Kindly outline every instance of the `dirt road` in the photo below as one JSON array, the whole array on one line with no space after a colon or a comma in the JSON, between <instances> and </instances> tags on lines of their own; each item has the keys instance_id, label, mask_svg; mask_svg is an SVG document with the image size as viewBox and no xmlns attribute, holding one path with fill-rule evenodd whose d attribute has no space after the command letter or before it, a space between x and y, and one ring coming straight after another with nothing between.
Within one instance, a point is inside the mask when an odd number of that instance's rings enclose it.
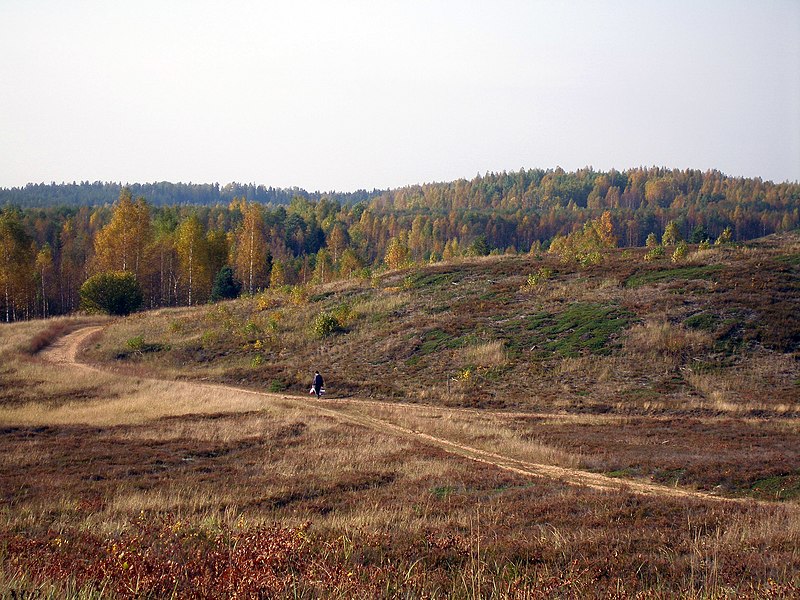
<instances>
[{"instance_id":1,"label":"dirt road","mask_svg":"<svg viewBox=\"0 0 800 600\"><path fill-rule=\"evenodd\" d=\"M181 384L256 396L268 402L278 400L290 402L303 407L313 407L316 412L387 434L411 439L437 447L449 453L529 477L554 479L569 484L589 487L601 490L624 490L644 495L679 498L693 498L728 502L737 501L697 491L664 486L640 481L618 479L577 469L528 462L401 426L359 411L360 399L351 399L346 402L310 399L283 394L269 393L223 385L192 382L183 382ZM77 369L103 371L99 367L88 365L79 360L80 348L95 334L99 334L103 327L85 327L62 337L39 354L44 360L70 365ZM399 406L395 403L384 403L372 400L364 400L363 404L370 407L381 406L395 410ZM451 412L479 412L474 410L463 411L446 408L425 407L426 410L438 410L443 414ZM157 378L150 378L155 381L165 381Z\"/></svg>"}]
</instances>

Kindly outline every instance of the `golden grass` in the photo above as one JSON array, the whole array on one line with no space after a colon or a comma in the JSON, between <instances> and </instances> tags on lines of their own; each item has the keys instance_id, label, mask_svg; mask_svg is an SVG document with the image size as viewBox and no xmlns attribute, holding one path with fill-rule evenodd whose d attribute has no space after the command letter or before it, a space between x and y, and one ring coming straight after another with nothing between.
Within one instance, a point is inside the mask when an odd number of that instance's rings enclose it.
<instances>
[{"instance_id":1,"label":"golden grass","mask_svg":"<svg viewBox=\"0 0 800 600\"><path fill-rule=\"evenodd\" d=\"M100 397L95 400L68 402L54 406L47 403L31 402L18 406L0 406L0 422L7 425L84 424L107 426L126 424L138 424L167 416L206 413L235 413L262 409L268 401L264 396L244 391L236 391L216 386L117 376L85 368L76 378L73 370L65 367L60 369L49 366L59 372L72 374L71 385L74 389L101 386Z\"/></svg>"},{"instance_id":2,"label":"golden grass","mask_svg":"<svg viewBox=\"0 0 800 600\"><path fill-rule=\"evenodd\" d=\"M397 408L382 406L359 407L361 412L367 412L380 419L408 429L487 451L498 453L518 460L540 464L554 465L571 468L577 468L584 462L583 457L537 439L528 437L510 424L511 417L506 417L499 413L481 414L455 410L402 406Z\"/></svg>"},{"instance_id":3,"label":"golden grass","mask_svg":"<svg viewBox=\"0 0 800 600\"><path fill-rule=\"evenodd\" d=\"M459 349L458 354L463 365L472 365L480 367L496 367L505 365L508 361L504 340L485 342L480 344L469 346Z\"/></svg>"},{"instance_id":4,"label":"golden grass","mask_svg":"<svg viewBox=\"0 0 800 600\"><path fill-rule=\"evenodd\" d=\"M359 317L365 317L393 312L408 304L411 300L411 294L408 292L400 292L396 293L380 293L376 296L367 300L356 303L352 308L353 313Z\"/></svg>"},{"instance_id":5,"label":"golden grass","mask_svg":"<svg viewBox=\"0 0 800 600\"><path fill-rule=\"evenodd\" d=\"M631 327L625 340L625 347L630 354L649 356L655 355L668 356L680 356L698 353L711 347L714 339L706 332L691 330L681 325L677 325L665 320L649 320L643 324Z\"/></svg>"}]
</instances>

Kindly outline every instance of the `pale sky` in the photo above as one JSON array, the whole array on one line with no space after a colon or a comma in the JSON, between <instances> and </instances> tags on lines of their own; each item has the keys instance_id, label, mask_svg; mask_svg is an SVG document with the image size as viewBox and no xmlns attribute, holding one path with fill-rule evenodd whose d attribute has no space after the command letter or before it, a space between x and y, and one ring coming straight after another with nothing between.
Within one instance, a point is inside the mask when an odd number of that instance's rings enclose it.
<instances>
[{"instance_id":1,"label":"pale sky","mask_svg":"<svg viewBox=\"0 0 800 600\"><path fill-rule=\"evenodd\" d=\"M467 1L427 0L140 1L0 0L0 187L12 187L32 182L115 181L249 182L319 191L387 188L521 168L624 169L640 166L710 169L776 181L800 181L800 0Z\"/></svg>"}]
</instances>

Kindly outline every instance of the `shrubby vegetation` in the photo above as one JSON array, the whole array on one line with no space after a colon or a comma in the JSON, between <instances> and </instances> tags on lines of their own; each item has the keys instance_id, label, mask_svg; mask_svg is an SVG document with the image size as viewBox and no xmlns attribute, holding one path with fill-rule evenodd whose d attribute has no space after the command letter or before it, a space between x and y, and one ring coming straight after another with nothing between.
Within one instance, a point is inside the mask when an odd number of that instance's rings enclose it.
<instances>
[{"instance_id":1,"label":"shrubby vegetation","mask_svg":"<svg viewBox=\"0 0 800 600\"><path fill-rule=\"evenodd\" d=\"M141 289L133 273L125 271L103 273L90 277L80 288L81 308L91 313L99 312L119 316L127 315L139 308L143 298Z\"/></svg>"}]
</instances>

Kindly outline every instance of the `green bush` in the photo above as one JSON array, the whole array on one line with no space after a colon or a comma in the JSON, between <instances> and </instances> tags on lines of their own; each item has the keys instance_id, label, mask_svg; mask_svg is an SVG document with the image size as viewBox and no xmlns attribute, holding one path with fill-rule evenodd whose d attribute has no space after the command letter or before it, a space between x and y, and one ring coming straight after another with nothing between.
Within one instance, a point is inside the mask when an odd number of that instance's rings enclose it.
<instances>
[{"instance_id":1,"label":"green bush","mask_svg":"<svg viewBox=\"0 0 800 600\"><path fill-rule=\"evenodd\" d=\"M281 381L276 379L271 381L268 387L268 391L275 393L284 391L286 389L286 385Z\"/></svg>"},{"instance_id":2,"label":"green bush","mask_svg":"<svg viewBox=\"0 0 800 600\"><path fill-rule=\"evenodd\" d=\"M145 344L143 336L139 335L134 337L127 340L127 344L128 348L135 352L142 352L143 348L144 348Z\"/></svg>"},{"instance_id":3,"label":"green bush","mask_svg":"<svg viewBox=\"0 0 800 600\"><path fill-rule=\"evenodd\" d=\"M212 303L224 299L232 299L238 297L241 291L241 283L235 280L233 271L231 267L226 265L218 272L214 280L211 295Z\"/></svg>"},{"instance_id":4,"label":"green bush","mask_svg":"<svg viewBox=\"0 0 800 600\"><path fill-rule=\"evenodd\" d=\"M529 288L534 288L548 279L552 276L552 269L548 267L542 267L535 273L528 275L527 282L525 287Z\"/></svg>"},{"instance_id":5,"label":"green bush","mask_svg":"<svg viewBox=\"0 0 800 600\"><path fill-rule=\"evenodd\" d=\"M99 274L91 277L84 282L80 289L81 307L86 311L95 313L99 312L121 316L127 315L139 308L143 301L143 292L133 273L125 271L113 271Z\"/></svg>"},{"instance_id":6,"label":"green bush","mask_svg":"<svg viewBox=\"0 0 800 600\"><path fill-rule=\"evenodd\" d=\"M651 248L644 256L644 261L651 261L656 260L665 256L665 251L663 246L659 245Z\"/></svg>"},{"instance_id":7,"label":"green bush","mask_svg":"<svg viewBox=\"0 0 800 600\"><path fill-rule=\"evenodd\" d=\"M313 333L315 337L322 339L330 336L340 330L340 324L337 318L331 314L326 312L322 312L315 318L313 326Z\"/></svg>"},{"instance_id":8,"label":"green bush","mask_svg":"<svg viewBox=\"0 0 800 600\"><path fill-rule=\"evenodd\" d=\"M688 246L685 241L680 241L674 251L672 255L672 262L678 262L686 258L688 254Z\"/></svg>"}]
</instances>

